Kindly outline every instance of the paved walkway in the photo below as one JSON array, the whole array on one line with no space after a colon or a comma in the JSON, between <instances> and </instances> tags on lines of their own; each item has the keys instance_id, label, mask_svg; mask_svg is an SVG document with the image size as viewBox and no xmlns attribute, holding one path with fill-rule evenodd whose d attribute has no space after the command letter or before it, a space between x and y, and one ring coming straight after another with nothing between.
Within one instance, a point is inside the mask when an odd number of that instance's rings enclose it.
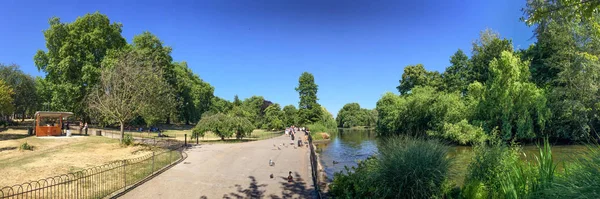
<instances>
[{"instance_id":1,"label":"paved walkway","mask_svg":"<svg viewBox=\"0 0 600 199\"><path fill-rule=\"evenodd\" d=\"M299 148L290 147L290 138L284 135L272 139L233 144L222 144L200 145L186 151L188 158L184 161L127 193L121 198L174 198L178 199L193 198L311 198L313 193L312 182L310 173L309 150L306 146ZM294 183L287 183L288 171L293 171ZM275 162L275 166L269 166L269 158ZM280 149L272 145L279 145ZM287 147L281 146L284 142ZM274 178L269 178L272 173Z\"/></svg>"}]
</instances>

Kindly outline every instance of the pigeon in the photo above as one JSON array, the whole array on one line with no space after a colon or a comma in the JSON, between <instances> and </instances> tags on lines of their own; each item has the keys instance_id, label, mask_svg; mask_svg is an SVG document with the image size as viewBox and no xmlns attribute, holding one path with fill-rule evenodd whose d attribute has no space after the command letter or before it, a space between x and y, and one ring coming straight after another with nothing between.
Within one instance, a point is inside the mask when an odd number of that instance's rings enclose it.
<instances>
[{"instance_id":1,"label":"pigeon","mask_svg":"<svg viewBox=\"0 0 600 199\"><path fill-rule=\"evenodd\" d=\"M281 148L279 147L276 148L279 150L281 150Z\"/></svg>"},{"instance_id":2,"label":"pigeon","mask_svg":"<svg viewBox=\"0 0 600 199\"><path fill-rule=\"evenodd\" d=\"M272 166L274 165L274 163L270 158L269 163L269 165Z\"/></svg>"},{"instance_id":3,"label":"pigeon","mask_svg":"<svg viewBox=\"0 0 600 199\"><path fill-rule=\"evenodd\" d=\"M274 177L273 174L270 174L270 178L272 179Z\"/></svg>"},{"instance_id":4,"label":"pigeon","mask_svg":"<svg viewBox=\"0 0 600 199\"><path fill-rule=\"evenodd\" d=\"M334 160L333 163L333 164L337 164L340 163Z\"/></svg>"}]
</instances>

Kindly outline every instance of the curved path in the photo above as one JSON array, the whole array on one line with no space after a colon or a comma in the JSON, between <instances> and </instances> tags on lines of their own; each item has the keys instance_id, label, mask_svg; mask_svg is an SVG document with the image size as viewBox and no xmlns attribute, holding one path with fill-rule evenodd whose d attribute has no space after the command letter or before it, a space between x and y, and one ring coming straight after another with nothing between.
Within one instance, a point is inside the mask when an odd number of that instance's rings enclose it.
<instances>
[{"instance_id":1,"label":"curved path","mask_svg":"<svg viewBox=\"0 0 600 199\"><path fill-rule=\"evenodd\" d=\"M310 198L314 195L310 171L309 152L308 147L295 147L289 145L291 141L288 136L283 135L272 139L233 144L203 144L186 150L188 157L184 161L127 193L121 198L175 198L179 199L190 198ZM290 170L295 182L287 183L287 177ZM275 166L269 166L269 158L275 162ZM283 142L288 147L280 146ZM273 147L274 144L281 148ZM269 178L272 173L274 178Z\"/></svg>"}]
</instances>

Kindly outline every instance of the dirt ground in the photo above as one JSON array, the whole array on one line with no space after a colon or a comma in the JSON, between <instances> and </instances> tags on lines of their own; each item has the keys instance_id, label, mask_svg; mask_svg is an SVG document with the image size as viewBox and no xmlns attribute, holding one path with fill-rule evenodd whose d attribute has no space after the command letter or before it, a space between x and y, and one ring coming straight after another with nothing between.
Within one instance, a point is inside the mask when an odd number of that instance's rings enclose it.
<instances>
[{"instance_id":1,"label":"dirt ground","mask_svg":"<svg viewBox=\"0 0 600 199\"><path fill-rule=\"evenodd\" d=\"M0 179L0 187L13 185L76 171L117 160L133 158L145 155L151 153L149 148L141 146L125 147L120 147L119 140L98 136L49 137L44 137L26 136L26 130L18 130L8 129L0 132L0 173L2 176ZM32 151L27 150L19 151L19 146L26 142L34 147Z\"/></svg>"}]
</instances>

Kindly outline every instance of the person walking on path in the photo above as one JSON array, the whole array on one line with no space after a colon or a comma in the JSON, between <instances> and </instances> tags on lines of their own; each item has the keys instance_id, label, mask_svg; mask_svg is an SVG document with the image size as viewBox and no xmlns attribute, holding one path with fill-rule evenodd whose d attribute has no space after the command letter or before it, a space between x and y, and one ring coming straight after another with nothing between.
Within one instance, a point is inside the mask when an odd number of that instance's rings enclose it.
<instances>
[{"instance_id":1,"label":"person walking on path","mask_svg":"<svg viewBox=\"0 0 600 199\"><path fill-rule=\"evenodd\" d=\"M70 125L69 121L67 121L66 124L66 133L69 138L71 136Z\"/></svg>"},{"instance_id":2,"label":"person walking on path","mask_svg":"<svg viewBox=\"0 0 600 199\"><path fill-rule=\"evenodd\" d=\"M291 137L291 143L293 146L294 141L295 133L292 131L291 135L290 133Z\"/></svg>"}]
</instances>

